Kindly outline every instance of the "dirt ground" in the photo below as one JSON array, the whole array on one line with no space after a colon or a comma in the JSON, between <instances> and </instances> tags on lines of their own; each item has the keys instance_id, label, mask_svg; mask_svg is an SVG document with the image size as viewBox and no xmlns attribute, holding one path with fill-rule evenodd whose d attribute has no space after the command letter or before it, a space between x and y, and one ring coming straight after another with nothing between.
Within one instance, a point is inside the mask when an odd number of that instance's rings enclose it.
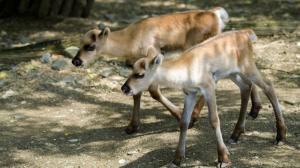
<instances>
[{"instance_id":1,"label":"dirt ground","mask_svg":"<svg viewBox=\"0 0 300 168\"><path fill-rule=\"evenodd\" d=\"M72 66L69 59L63 70L53 70L50 63L46 64L41 63L37 54L37 58L27 62L20 62L16 60L14 64L4 64L10 68L0 72L0 167L65 167L69 168L78 167L121 167L125 168L140 167L164 167L172 161L179 136L178 123L162 105L155 101L145 92L142 98L141 125L138 133L129 136L123 131L129 122L132 106L132 98L124 95L120 92L120 88L130 71L121 60L110 58L102 58L93 64L83 68L77 68ZM181 1L141 1L123 5L121 1L98 1L92 15L89 19L55 19L46 21L16 18L0 20L0 29L6 31L13 44L20 40L20 35L28 37L30 42L40 38L57 37L63 37L63 46L78 45L80 35L94 25L100 20L114 28L119 28L134 20L152 14L159 14L179 10L191 9L196 7L203 8L208 8L215 5L225 6L234 21L230 28L247 27L236 23L243 21L255 22L254 28L261 33L255 47L257 64L263 75L270 79L273 83L281 105L288 131L286 144L279 146L273 144L276 132L273 111L265 95L260 91L263 101L263 108L257 119L253 120L248 118L246 128L246 133L242 135L238 143L234 145L227 144L232 162L234 167L271 167L300 167L300 48L299 27L291 26L287 30L280 23L288 22L295 23L300 10L300 4L292 1L280 1L281 7L278 0L271 3L257 1L258 5L253 4L249 1L236 1L228 3L224 1L208 2L192 1L186 4ZM217 156L215 137L207 118L206 106L200 115L200 119L193 128L188 131L186 157L181 167L215 167ZM240 102L239 90L232 82L225 80L218 83L217 94L218 109L224 141L228 140L238 117ZM180 90L168 89L163 89L163 93L173 102L181 107L183 106L183 95ZM272 35L264 36L266 27L259 27L268 21L276 24L281 29ZM1 38L1 42L6 42L7 38ZM270 3L273 10L269 9Z\"/></svg>"}]
</instances>

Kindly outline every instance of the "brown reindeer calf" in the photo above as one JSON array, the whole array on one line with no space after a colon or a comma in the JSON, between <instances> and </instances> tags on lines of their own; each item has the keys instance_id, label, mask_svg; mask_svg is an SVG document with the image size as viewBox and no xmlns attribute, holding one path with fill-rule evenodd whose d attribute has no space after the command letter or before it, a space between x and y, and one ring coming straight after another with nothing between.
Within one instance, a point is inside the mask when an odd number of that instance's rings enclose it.
<instances>
[{"instance_id":1,"label":"brown reindeer calf","mask_svg":"<svg viewBox=\"0 0 300 168\"><path fill-rule=\"evenodd\" d=\"M277 134L276 138L277 142L285 141L286 137L286 128L276 95L270 82L262 77L257 68L254 61L253 54L252 41L257 38L252 30L235 31L227 32L212 38L185 51L180 57L170 60L162 62L164 57L160 54L158 54L150 47L147 57L139 59L134 65L133 73L122 87L122 91L128 95L134 95L146 89L151 85L156 84L171 87L182 88L185 94L184 109L180 122L180 138L173 163L179 166L182 159L185 155L186 136L188 127L194 107L196 103L196 93L201 91L205 98L208 108L208 114L211 125L215 131L217 139L218 158L219 166L225 166L230 163L228 150L223 141L217 109L215 91L217 81L224 78L229 78L240 88L241 96L241 101L240 116L233 132L230 141L237 141L240 135L244 131L247 106L253 83L260 87L268 97L273 107L276 120Z\"/></svg>"},{"instance_id":2,"label":"brown reindeer calf","mask_svg":"<svg viewBox=\"0 0 300 168\"><path fill-rule=\"evenodd\" d=\"M144 19L130 25L123 29L118 31L110 32L109 28L105 28L101 30L97 29L91 30L85 34L81 41L81 49L71 62L76 66L79 66L83 64L88 63L97 58L100 54L104 54L116 57L125 58L134 61L142 57L146 56L148 47L153 47L158 53L162 50L168 49L172 50L177 49L182 49L184 50L207 39L220 33L228 20L228 13L222 8L218 7L211 10L196 10L153 17ZM152 97L164 105L178 121L180 120L181 110L162 95L158 85L150 85L148 89ZM136 132L139 126L140 120L139 122L140 101L142 92L140 92L133 96L134 100L134 106L131 121L126 130L128 134ZM255 117L261 107L259 96L255 88L254 87L252 94L252 108L250 114ZM197 117L204 104L203 95L196 106L192 116L191 127L197 119Z\"/></svg>"}]
</instances>

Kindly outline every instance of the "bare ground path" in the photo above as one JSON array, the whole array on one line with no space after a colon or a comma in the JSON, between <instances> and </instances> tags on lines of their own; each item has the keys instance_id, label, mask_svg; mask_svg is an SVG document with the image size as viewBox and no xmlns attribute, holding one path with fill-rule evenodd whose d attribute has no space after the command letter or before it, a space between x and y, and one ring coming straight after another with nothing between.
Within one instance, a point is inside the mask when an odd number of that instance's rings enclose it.
<instances>
[{"instance_id":1,"label":"bare ground path","mask_svg":"<svg viewBox=\"0 0 300 168\"><path fill-rule=\"evenodd\" d=\"M156 102L146 92L142 99L142 123L139 133L132 135L126 135L124 129L129 121L132 104L132 99L121 94L120 87L129 71L120 60L102 58L91 66L79 69L69 65L61 71L51 69L50 64L43 64L37 59L28 62L18 63L7 70L0 70L0 167L122 167L126 168L139 167L161 167L168 164L172 160L179 135L177 122L162 105ZM275 137L275 126L273 112L265 96L261 93L263 100L263 108L257 120L247 119L246 134L243 134L238 144L228 145L234 167L300 167L300 57L299 28L293 26L291 32L282 31L272 36L259 36L259 40L255 44L257 65L262 71L273 83L283 109L286 123L288 128L287 144L280 146L273 145ZM108 1L104 3L98 2L91 19L76 19L54 20L48 22L28 21L33 24L26 27L17 28L19 19L12 23L7 20L0 20L0 28L7 32L13 43L19 39L18 34L24 34L34 41L41 35L56 37L63 37L63 46L77 45L80 35L98 22L98 15L102 21L108 17L105 22L116 28L123 25L135 16L141 17L145 14L153 12L159 14L162 8L146 2L138 6L124 8L114 1ZM187 155L182 167L214 167L217 154L214 134L208 123L206 107L201 114L200 119L193 128L188 131ZM296 20L295 10L300 8L299 3L288 3L282 1L283 5L271 11L273 18L269 14L268 3L260 2L258 9L267 9L258 11L255 5L247 1L237 1L226 3L220 0L219 4L225 4L237 24L239 20L259 23L263 23L267 20L271 20L278 26L281 21ZM230 82L226 80L218 84L217 95L218 110L220 115L224 140L228 139L237 120L240 103L239 90ZM164 89L163 93L175 103L182 107L183 99L182 93L177 90ZM164 12L175 11L172 1L165 1ZM203 2L196 1L189 4L199 7L206 6ZM238 14L244 9L249 9L244 16ZM110 16L117 22L109 21ZM113 15L103 17L105 13ZM184 6L178 3L176 7ZM209 6L216 5L208 2ZM276 6L277 1L271 5Z\"/></svg>"}]
</instances>

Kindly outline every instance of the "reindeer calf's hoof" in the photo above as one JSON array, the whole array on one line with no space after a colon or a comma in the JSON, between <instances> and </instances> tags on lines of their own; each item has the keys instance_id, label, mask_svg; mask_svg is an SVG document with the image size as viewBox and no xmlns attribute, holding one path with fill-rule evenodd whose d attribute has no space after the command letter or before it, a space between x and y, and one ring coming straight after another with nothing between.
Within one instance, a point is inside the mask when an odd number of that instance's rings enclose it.
<instances>
[{"instance_id":1,"label":"reindeer calf's hoof","mask_svg":"<svg viewBox=\"0 0 300 168\"><path fill-rule=\"evenodd\" d=\"M257 105L252 105L250 113L247 114L253 119L256 119L258 115L260 110L262 107L260 104L255 104Z\"/></svg>"},{"instance_id":2,"label":"reindeer calf's hoof","mask_svg":"<svg viewBox=\"0 0 300 168\"><path fill-rule=\"evenodd\" d=\"M138 127L140 126L136 125L131 125L127 126L127 128L125 130L126 133L128 134L132 134L138 132Z\"/></svg>"},{"instance_id":3,"label":"reindeer calf's hoof","mask_svg":"<svg viewBox=\"0 0 300 168\"><path fill-rule=\"evenodd\" d=\"M192 118L189 124L188 129L193 128L195 124L196 121L197 123L197 119L194 119Z\"/></svg>"},{"instance_id":4,"label":"reindeer calf's hoof","mask_svg":"<svg viewBox=\"0 0 300 168\"><path fill-rule=\"evenodd\" d=\"M229 145L230 144L237 144L237 140L235 140L231 138L228 140Z\"/></svg>"},{"instance_id":5,"label":"reindeer calf's hoof","mask_svg":"<svg viewBox=\"0 0 300 168\"><path fill-rule=\"evenodd\" d=\"M177 168L181 167L177 165L172 162L173 163L171 163L167 166L165 167L170 168Z\"/></svg>"},{"instance_id":6,"label":"reindeer calf's hoof","mask_svg":"<svg viewBox=\"0 0 300 168\"><path fill-rule=\"evenodd\" d=\"M231 162L218 162L217 167L218 168L226 168L231 166Z\"/></svg>"}]
</instances>

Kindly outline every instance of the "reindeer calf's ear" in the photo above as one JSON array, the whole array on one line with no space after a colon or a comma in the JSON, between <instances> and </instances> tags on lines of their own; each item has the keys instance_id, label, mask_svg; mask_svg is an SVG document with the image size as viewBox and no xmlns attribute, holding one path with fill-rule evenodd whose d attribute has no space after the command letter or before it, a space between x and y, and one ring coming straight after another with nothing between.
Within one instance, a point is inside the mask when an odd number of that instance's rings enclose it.
<instances>
[{"instance_id":1,"label":"reindeer calf's ear","mask_svg":"<svg viewBox=\"0 0 300 168\"><path fill-rule=\"evenodd\" d=\"M110 34L110 30L107 26L104 30L103 29L99 35L99 37L104 36L108 36L109 32Z\"/></svg>"},{"instance_id":2,"label":"reindeer calf's ear","mask_svg":"<svg viewBox=\"0 0 300 168\"><path fill-rule=\"evenodd\" d=\"M160 54L156 56L154 60L154 64L161 64L163 55Z\"/></svg>"}]
</instances>

